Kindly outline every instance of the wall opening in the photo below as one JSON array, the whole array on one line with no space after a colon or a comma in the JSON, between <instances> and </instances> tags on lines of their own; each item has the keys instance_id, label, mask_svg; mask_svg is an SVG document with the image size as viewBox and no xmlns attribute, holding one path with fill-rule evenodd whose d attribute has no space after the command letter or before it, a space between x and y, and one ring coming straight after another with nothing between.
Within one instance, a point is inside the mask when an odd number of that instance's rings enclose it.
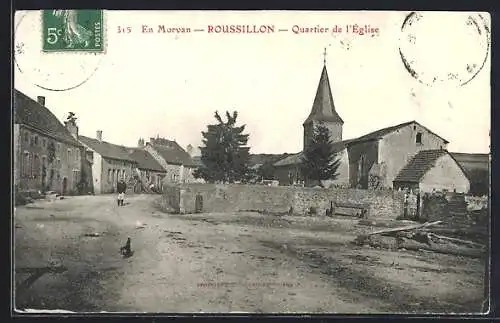
<instances>
[{"instance_id":1,"label":"wall opening","mask_svg":"<svg viewBox=\"0 0 500 323\"><path fill-rule=\"evenodd\" d=\"M203 196L199 194L197 194L195 198L195 213L202 213L203 209Z\"/></svg>"},{"instance_id":2,"label":"wall opening","mask_svg":"<svg viewBox=\"0 0 500 323\"><path fill-rule=\"evenodd\" d=\"M416 142L417 144L421 144L422 142L422 133L418 132L416 136Z\"/></svg>"}]
</instances>

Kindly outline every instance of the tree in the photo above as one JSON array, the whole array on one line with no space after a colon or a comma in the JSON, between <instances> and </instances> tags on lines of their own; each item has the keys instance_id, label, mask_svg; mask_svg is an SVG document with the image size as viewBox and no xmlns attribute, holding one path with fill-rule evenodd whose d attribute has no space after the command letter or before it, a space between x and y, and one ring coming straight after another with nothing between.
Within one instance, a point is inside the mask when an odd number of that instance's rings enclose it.
<instances>
[{"instance_id":1,"label":"tree","mask_svg":"<svg viewBox=\"0 0 500 323\"><path fill-rule=\"evenodd\" d=\"M313 137L311 143L304 151L301 166L301 171L302 175L306 180L310 180L314 182L319 182L319 185L322 186L321 180L332 180L337 178L338 176L337 170L341 163L340 159L336 158L332 148L333 143L330 138L329 129L321 125L316 127L315 126Z\"/></svg>"},{"instance_id":2,"label":"tree","mask_svg":"<svg viewBox=\"0 0 500 323\"><path fill-rule=\"evenodd\" d=\"M69 112L67 117L66 120L67 121L73 124L77 124L76 123L77 118L74 112Z\"/></svg>"},{"instance_id":3,"label":"tree","mask_svg":"<svg viewBox=\"0 0 500 323\"><path fill-rule=\"evenodd\" d=\"M210 183L218 182L227 183L232 183L236 181L248 181L251 173L248 166L249 160L249 147L246 147L249 135L243 133L246 125L236 126L237 113L235 110L232 115L228 112L226 112L227 121L223 121L218 112L215 112L215 118L218 123L207 126L207 131L202 132L204 147L199 147L201 151L201 161L202 165L195 171L194 176L197 178L202 178Z\"/></svg>"}]
</instances>

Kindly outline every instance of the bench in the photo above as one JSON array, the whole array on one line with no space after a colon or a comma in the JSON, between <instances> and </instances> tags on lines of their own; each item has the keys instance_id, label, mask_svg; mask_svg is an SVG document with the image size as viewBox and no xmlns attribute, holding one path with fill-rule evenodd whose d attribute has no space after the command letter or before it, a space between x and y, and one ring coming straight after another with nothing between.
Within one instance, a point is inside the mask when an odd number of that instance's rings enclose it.
<instances>
[{"instance_id":1,"label":"bench","mask_svg":"<svg viewBox=\"0 0 500 323\"><path fill-rule=\"evenodd\" d=\"M370 209L370 205L369 204L361 203L353 203L335 202L331 202L331 206L329 210L327 210L327 215L334 215L334 214L350 216L354 216L362 218L367 218ZM354 214L340 210L338 209L354 209Z\"/></svg>"}]
</instances>

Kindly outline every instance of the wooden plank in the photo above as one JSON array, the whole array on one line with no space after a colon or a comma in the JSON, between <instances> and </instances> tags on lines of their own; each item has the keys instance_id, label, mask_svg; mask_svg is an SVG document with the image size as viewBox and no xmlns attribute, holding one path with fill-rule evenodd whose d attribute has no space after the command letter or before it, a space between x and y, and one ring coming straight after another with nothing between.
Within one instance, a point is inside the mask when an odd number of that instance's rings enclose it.
<instances>
[{"instance_id":1,"label":"wooden plank","mask_svg":"<svg viewBox=\"0 0 500 323\"><path fill-rule=\"evenodd\" d=\"M336 202L334 203L335 207L347 208L351 208L362 209L369 208L369 205L367 204L358 204L344 203L340 203Z\"/></svg>"},{"instance_id":2,"label":"wooden plank","mask_svg":"<svg viewBox=\"0 0 500 323\"><path fill-rule=\"evenodd\" d=\"M435 233L430 232L427 234L431 237L435 237L439 239L451 241L471 245L482 247L485 245L471 241L459 239L457 238L448 237L435 234Z\"/></svg>"},{"instance_id":3,"label":"wooden plank","mask_svg":"<svg viewBox=\"0 0 500 323\"><path fill-rule=\"evenodd\" d=\"M445 246L439 246L435 244L431 246L417 243L412 243L408 241L404 241L406 242L400 244L398 248L404 248L408 250L413 250L417 251L422 250L432 251L437 253L448 254L458 256L464 256L474 258L480 258L484 256L484 251L479 249L467 248L453 248Z\"/></svg>"},{"instance_id":4,"label":"wooden plank","mask_svg":"<svg viewBox=\"0 0 500 323\"><path fill-rule=\"evenodd\" d=\"M423 224L406 226L402 227L386 229L381 230L370 233L367 234L367 236L378 234L394 233L395 232L411 230L427 227L435 225L442 223L442 221L436 221L432 222L427 222Z\"/></svg>"}]
</instances>

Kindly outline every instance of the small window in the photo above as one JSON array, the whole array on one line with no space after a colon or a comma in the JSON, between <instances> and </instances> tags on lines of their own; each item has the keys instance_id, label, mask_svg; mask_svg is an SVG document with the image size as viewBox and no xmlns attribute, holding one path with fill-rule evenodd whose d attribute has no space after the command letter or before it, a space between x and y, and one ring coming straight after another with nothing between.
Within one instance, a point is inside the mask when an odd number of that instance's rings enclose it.
<instances>
[{"instance_id":1,"label":"small window","mask_svg":"<svg viewBox=\"0 0 500 323\"><path fill-rule=\"evenodd\" d=\"M46 148L46 143L47 145L46 139L42 139L42 147L45 148Z\"/></svg>"},{"instance_id":2,"label":"small window","mask_svg":"<svg viewBox=\"0 0 500 323\"><path fill-rule=\"evenodd\" d=\"M417 144L421 144L422 142L422 133L418 132L420 133L417 133L416 138L416 142Z\"/></svg>"},{"instance_id":3,"label":"small window","mask_svg":"<svg viewBox=\"0 0 500 323\"><path fill-rule=\"evenodd\" d=\"M37 146L38 146L39 141L38 140L38 136L35 136L34 139L34 145Z\"/></svg>"},{"instance_id":4,"label":"small window","mask_svg":"<svg viewBox=\"0 0 500 323\"><path fill-rule=\"evenodd\" d=\"M27 145L29 142L29 137L30 139L29 134L28 132L25 132L24 136L24 140Z\"/></svg>"}]
</instances>

